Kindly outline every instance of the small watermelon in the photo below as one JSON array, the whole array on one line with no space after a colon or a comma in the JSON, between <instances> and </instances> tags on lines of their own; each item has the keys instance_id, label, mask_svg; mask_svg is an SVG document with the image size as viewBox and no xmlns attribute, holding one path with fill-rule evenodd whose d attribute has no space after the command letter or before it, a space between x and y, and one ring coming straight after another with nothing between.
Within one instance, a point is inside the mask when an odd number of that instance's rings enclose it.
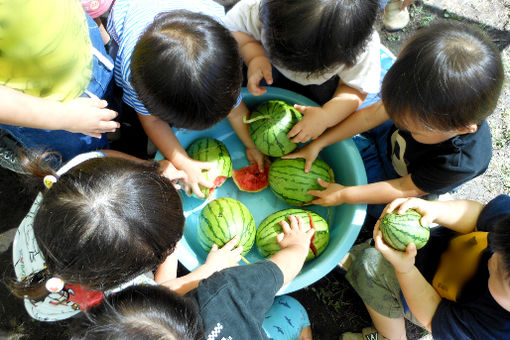
<instances>
[{"instance_id":1,"label":"small watermelon","mask_svg":"<svg viewBox=\"0 0 510 340\"><path fill-rule=\"evenodd\" d=\"M263 190L268 187L269 182L268 179L269 166L265 166L263 174L260 172L257 164L253 164L242 168L238 170L233 169L233 173L232 177L239 190L247 192L258 192Z\"/></svg>"},{"instance_id":2,"label":"small watermelon","mask_svg":"<svg viewBox=\"0 0 510 340\"><path fill-rule=\"evenodd\" d=\"M408 244L410 243L414 243L417 249L423 248L427 242L430 236L430 230L428 226L421 226L420 221L422 215L413 209L409 209L402 215L395 213L389 213L383 216L379 224L382 235L385 242L396 250L405 251Z\"/></svg>"},{"instance_id":3,"label":"small watermelon","mask_svg":"<svg viewBox=\"0 0 510 340\"><path fill-rule=\"evenodd\" d=\"M262 221L257 230L256 237L256 244L263 257L268 257L281 250L281 248L276 239L277 235L283 232L279 222L285 220L288 222L287 216L292 215L296 215L301 216L308 229L313 227L316 231L310 243L310 249L306 261L318 257L327 247L329 240L329 228L327 222L319 215L314 212L295 208L290 208L271 214Z\"/></svg>"},{"instance_id":4,"label":"small watermelon","mask_svg":"<svg viewBox=\"0 0 510 340\"><path fill-rule=\"evenodd\" d=\"M201 192L205 195L204 199L208 197L212 194L215 188L221 186L227 178L231 177L232 173L232 163L230 155L225 145L221 142L212 138L203 138L193 141L186 150L190 158L200 161L209 162L216 162L216 167L210 170L203 170L203 175L206 180L212 180L214 183L214 187L209 189L201 186Z\"/></svg>"},{"instance_id":5,"label":"small watermelon","mask_svg":"<svg viewBox=\"0 0 510 340\"><path fill-rule=\"evenodd\" d=\"M201 212L197 231L198 237L198 243L208 253L214 243L221 247L235 236L239 234L240 238L239 244L243 246L242 256L247 254L253 246L255 238L256 228L254 219L247 207L239 201L231 198L224 197L216 199L208 203Z\"/></svg>"},{"instance_id":6,"label":"small watermelon","mask_svg":"<svg viewBox=\"0 0 510 340\"><path fill-rule=\"evenodd\" d=\"M256 110L252 112L250 119L245 122L250 124L249 131L251 137L255 145L260 151L266 155L274 157L279 157L287 154L293 151L298 145L291 141L287 134L297 122L301 121L302 114L291 105L279 100L271 100L261 104Z\"/></svg>"},{"instance_id":7,"label":"small watermelon","mask_svg":"<svg viewBox=\"0 0 510 340\"><path fill-rule=\"evenodd\" d=\"M304 172L305 159L278 159L272 163L269 172L269 184L274 194L289 205L298 206L303 205L315 198L315 197L307 193L310 190L323 190L316 178L321 178L326 181L330 182L334 182L334 175L332 170L328 164L320 159L316 159L313 163L309 173Z\"/></svg>"}]
</instances>

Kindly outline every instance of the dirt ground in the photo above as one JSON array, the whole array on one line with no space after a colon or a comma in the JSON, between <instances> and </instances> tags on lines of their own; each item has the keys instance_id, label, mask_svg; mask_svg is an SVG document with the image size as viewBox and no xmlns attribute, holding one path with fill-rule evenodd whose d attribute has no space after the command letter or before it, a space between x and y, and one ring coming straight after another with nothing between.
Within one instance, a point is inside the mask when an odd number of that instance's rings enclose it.
<instances>
[{"instance_id":1,"label":"dirt ground","mask_svg":"<svg viewBox=\"0 0 510 340\"><path fill-rule=\"evenodd\" d=\"M402 31L390 33L383 30L379 19L377 28L380 33L382 43L397 55L403 43L417 30L440 20L456 20L471 23L480 27L489 34L502 52L507 80L497 108L489 120L493 136L493 157L489 168L485 174L466 184L457 192L452 195L456 198L470 199L486 202L501 193L510 194L510 132L509 128L510 118L510 46L510 0L479 0L475 1L455 0L432 0L428 1L418 1L409 8L412 17L410 25ZM336 269L313 285L292 294L307 308L311 320L314 338L321 340L338 339L339 335L347 331L358 331L370 325L370 319L360 299L347 282L339 269ZM65 329L66 322L58 323L41 323L28 318L21 301L11 296L3 286L0 290L0 338L22 339L61 339L68 338ZM2 219L0 226L0 233L10 230L18 225L32 201L34 193L26 190L19 176L0 167L0 215ZM0 253L0 272L4 282L8 282L8 278L12 277L11 249ZM425 334L423 330L409 327L408 339L419 339ZM358 243L369 238L372 222L368 222L358 238ZM10 234L0 234L0 244L9 245ZM231 3L236 1L230 0L223 0Z\"/></svg>"}]
</instances>

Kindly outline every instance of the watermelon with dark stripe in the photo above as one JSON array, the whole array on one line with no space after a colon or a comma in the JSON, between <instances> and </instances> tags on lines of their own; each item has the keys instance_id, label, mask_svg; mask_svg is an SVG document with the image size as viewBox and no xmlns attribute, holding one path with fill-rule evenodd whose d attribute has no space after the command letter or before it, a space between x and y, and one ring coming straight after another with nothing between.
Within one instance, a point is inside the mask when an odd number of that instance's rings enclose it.
<instances>
[{"instance_id":1,"label":"watermelon with dark stripe","mask_svg":"<svg viewBox=\"0 0 510 340\"><path fill-rule=\"evenodd\" d=\"M315 228L315 233L310 243L310 249L306 261L318 257L326 248L329 242L329 228L327 222L319 215L314 212L295 208L290 208L271 214L262 221L257 230L256 237L256 244L263 257L268 257L282 249L276 239L277 235L283 232L279 222L285 220L290 224L287 218L290 215L297 215L301 217L308 230L311 228Z\"/></svg>"},{"instance_id":2,"label":"watermelon with dark stripe","mask_svg":"<svg viewBox=\"0 0 510 340\"><path fill-rule=\"evenodd\" d=\"M428 226L421 226L420 221L422 215L413 209L409 209L404 214L400 215L396 213L389 213L383 216L379 225L384 241L396 250L405 251L408 244L410 243L414 243L417 249L423 248L427 242L430 236L430 230Z\"/></svg>"},{"instance_id":3,"label":"watermelon with dark stripe","mask_svg":"<svg viewBox=\"0 0 510 340\"><path fill-rule=\"evenodd\" d=\"M221 142L212 138L203 138L193 141L186 150L190 158L200 161L207 162L213 162L217 165L209 170L202 170L202 176L207 180L214 182L214 187L209 189L200 185L201 191L205 196L205 198L212 194L215 188L220 186L224 183L226 179L232 176L232 163L230 155L225 145Z\"/></svg>"},{"instance_id":4,"label":"watermelon with dark stripe","mask_svg":"<svg viewBox=\"0 0 510 340\"><path fill-rule=\"evenodd\" d=\"M290 205L298 206L303 205L315 198L315 197L307 193L310 190L322 190L325 189L318 184L317 178L321 178L328 182L334 182L334 175L332 170L328 164L320 159L316 159L312 164L310 172L306 173L304 171L305 159L278 159L272 163L269 172L269 184L274 194L283 201Z\"/></svg>"},{"instance_id":5,"label":"watermelon with dark stripe","mask_svg":"<svg viewBox=\"0 0 510 340\"><path fill-rule=\"evenodd\" d=\"M243 246L243 250L242 255L248 254L254 243L256 230L255 222L252 215L246 206L238 200L224 197L216 199L210 202L203 208L199 217L198 230L198 243L208 253L214 243L221 247L235 236L239 234L240 238L239 244Z\"/></svg>"},{"instance_id":6,"label":"watermelon with dark stripe","mask_svg":"<svg viewBox=\"0 0 510 340\"><path fill-rule=\"evenodd\" d=\"M291 141L287 134L297 122L301 121L302 114L291 105L279 100L271 100L261 104L251 115L249 120L245 122L250 124L249 131L251 137L256 147L263 153L269 156L278 157L285 155L293 151L298 145Z\"/></svg>"}]
</instances>

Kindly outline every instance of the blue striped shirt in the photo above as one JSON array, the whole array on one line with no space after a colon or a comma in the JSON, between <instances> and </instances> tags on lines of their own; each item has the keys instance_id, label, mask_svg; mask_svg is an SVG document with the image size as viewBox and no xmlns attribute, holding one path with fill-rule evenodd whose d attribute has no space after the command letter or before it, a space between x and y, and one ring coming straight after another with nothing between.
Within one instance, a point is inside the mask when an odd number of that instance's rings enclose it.
<instances>
[{"instance_id":1,"label":"blue striped shirt","mask_svg":"<svg viewBox=\"0 0 510 340\"><path fill-rule=\"evenodd\" d=\"M113 6L108 20L107 29L111 36L118 45L118 50L115 62L114 73L116 84L122 88L124 92L123 97L124 102L135 109L138 113L147 115L150 114L141 102L135 92L130 81L131 73L130 66L132 53L139 38L159 13L182 9L205 14L210 16L222 23L225 15L224 8L220 5L211 0L116 0Z\"/></svg>"}]
</instances>

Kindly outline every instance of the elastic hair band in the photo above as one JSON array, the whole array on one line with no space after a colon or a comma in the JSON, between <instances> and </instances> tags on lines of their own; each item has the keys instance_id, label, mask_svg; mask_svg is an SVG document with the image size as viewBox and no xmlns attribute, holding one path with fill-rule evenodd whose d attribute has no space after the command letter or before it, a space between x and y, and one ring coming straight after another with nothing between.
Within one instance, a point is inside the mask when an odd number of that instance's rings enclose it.
<instances>
[{"instance_id":1,"label":"elastic hair band","mask_svg":"<svg viewBox=\"0 0 510 340\"><path fill-rule=\"evenodd\" d=\"M57 293L61 291L64 287L65 284L63 280L57 277L51 277L46 281L45 286L46 290L51 293Z\"/></svg>"},{"instance_id":2,"label":"elastic hair band","mask_svg":"<svg viewBox=\"0 0 510 340\"><path fill-rule=\"evenodd\" d=\"M55 176L51 175L46 175L43 180L43 182L46 188L50 189L53 185L53 184L57 182L57 178Z\"/></svg>"}]
</instances>

